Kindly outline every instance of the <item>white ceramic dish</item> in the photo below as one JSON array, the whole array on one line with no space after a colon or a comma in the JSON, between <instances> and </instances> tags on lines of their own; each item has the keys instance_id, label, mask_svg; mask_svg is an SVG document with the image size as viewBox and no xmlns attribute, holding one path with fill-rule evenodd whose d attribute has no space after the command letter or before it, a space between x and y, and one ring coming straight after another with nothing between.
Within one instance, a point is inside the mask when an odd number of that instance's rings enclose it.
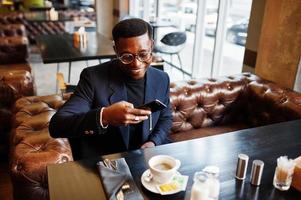
<instances>
[{"instance_id":1,"label":"white ceramic dish","mask_svg":"<svg viewBox=\"0 0 301 200\"><path fill-rule=\"evenodd\" d=\"M142 174L141 178L141 182L144 187L148 190L154 193L160 194L160 193L157 188L158 183L154 182L153 180L147 181L148 179L149 173L150 175L150 170L148 169ZM177 191L175 191L175 192L171 194L174 194L180 192L181 190ZM176 175L181 175L177 170Z\"/></svg>"}]
</instances>

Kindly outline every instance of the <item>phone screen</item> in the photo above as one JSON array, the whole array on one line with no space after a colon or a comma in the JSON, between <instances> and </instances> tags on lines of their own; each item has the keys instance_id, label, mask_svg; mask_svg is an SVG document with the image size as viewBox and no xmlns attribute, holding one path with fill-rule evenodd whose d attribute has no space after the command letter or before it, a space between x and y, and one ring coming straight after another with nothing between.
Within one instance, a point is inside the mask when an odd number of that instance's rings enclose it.
<instances>
[{"instance_id":1,"label":"phone screen","mask_svg":"<svg viewBox=\"0 0 301 200\"><path fill-rule=\"evenodd\" d=\"M155 112L163 109L167 107L166 105L157 99L155 100L150 102L138 107L138 109L147 109L153 111L151 112Z\"/></svg>"}]
</instances>

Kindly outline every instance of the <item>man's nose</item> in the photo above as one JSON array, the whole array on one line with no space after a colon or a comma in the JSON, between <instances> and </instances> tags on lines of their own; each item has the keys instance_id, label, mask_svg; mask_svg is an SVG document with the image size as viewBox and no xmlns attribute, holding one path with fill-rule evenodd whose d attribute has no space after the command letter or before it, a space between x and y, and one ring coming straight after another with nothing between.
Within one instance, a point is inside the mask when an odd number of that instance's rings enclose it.
<instances>
[{"instance_id":1,"label":"man's nose","mask_svg":"<svg viewBox=\"0 0 301 200\"><path fill-rule=\"evenodd\" d=\"M132 64L135 66L140 66L144 63L140 61L137 56L134 58L134 60Z\"/></svg>"}]
</instances>

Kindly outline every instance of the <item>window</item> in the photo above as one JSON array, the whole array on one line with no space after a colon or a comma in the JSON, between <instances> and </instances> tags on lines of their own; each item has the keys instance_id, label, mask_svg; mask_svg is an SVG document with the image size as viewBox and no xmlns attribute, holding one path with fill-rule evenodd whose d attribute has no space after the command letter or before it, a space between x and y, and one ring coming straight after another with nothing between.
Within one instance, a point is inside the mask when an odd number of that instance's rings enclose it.
<instances>
[{"instance_id":1,"label":"window","mask_svg":"<svg viewBox=\"0 0 301 200\"><path fill-rule=\"evenodd\" d=\"M172 61L168 55L162 55L165 60L172 63L173 68L178 69L174 71L169 71L171 80L175 80L184 77L177 75L176 71L183 70L187 75L191 74L194 78L236 74L242 71L244 51L244 46L246 42L249 17L251 8L252 0L164 0L138 1L132 0L136 4L140 2L138 6L140 17L150 21L163 22L166 24L156 28L156 43L160 45L160 39L167 33L175 31L185 31L187 36L185 47L180 53L182 63L182 67L175 57ZM184 78L190 78L189 75Z\"/></svg>"}]
</instances>

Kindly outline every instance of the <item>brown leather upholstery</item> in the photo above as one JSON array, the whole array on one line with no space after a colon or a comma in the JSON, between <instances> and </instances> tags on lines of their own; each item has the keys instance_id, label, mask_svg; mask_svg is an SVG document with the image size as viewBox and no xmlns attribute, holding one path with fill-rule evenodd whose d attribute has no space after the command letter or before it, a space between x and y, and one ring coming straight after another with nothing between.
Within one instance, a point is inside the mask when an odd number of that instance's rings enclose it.
<instances>
[{"instance_id":1,"label":"brown leather upholstery","mask_svg":"<svg viewBox=\"0 0 301 200\"><path fill-rule=\"evenodd\" d=\"M26 63L18 63L14 64L8 64L0 65L0 73L8 73L8 71L13 70L25 70L31 73L32 72L32 68L31 68L30 64Z\"/></svg>"},{"instance_id":2,"label":"brown leather upholstery","mask_svg":"<svg viewBox=\"0 0 301 200\"><path fill-rule=\"evenodd\" d=\"M215 79L204 79L174 82L170 86L170 97L173 113L173 123L171 137L174 141L179 141L208 136L260 125L301 118L301 94L288 90L279 87L275 84L248 73L244 73L236 76L220 77ZM48 131L48 124L51 117L60 106L69 98L70 94L67 94L63 99L61 96L55 95L40 97L27 97L17 100L15 106L16 111L15 118L15 124L16 126L11 139L10 169L14 188L15 199L47 199L48 195L47 184L46 166L50 164L64 162L72 160L71 152L68 140L64 139L56 139L50 138Z\"/></svg>"},{"instance_id":3,"label":"brown leather upholstery","mask_svg":"<svg viewBox=\"0 0 301 200\"><path fill-rule=\"evenodd\" d=\"M6 13L0 14L0 24L6 25L13 24L19 24L23 22L21 21L25 18L24 17L23 13L15 12L13 13Z\"/></svg>"},{"instance_id":4,"label":"brown leather upholstery","mask_svg":"<svg viewBox=\"0 0 301 200\"><path fill-rule=\"evenodd\" d=\"M32 75L27 70L23 70L23 68L27 69L27 65L16 65L12 67L12 70L3 68L0 68L0 108L5 108L9 110L11 110L15 102L15 100L23 96L31 96L35 94L35 87ZM0 124L2 124L1 121Z\"/></svg>"},{"instance_id":5,"label":"brown leather upholstery","mask_svg":"<svg viewBox=\"0 0 301 200\"><path fill-rule=\"evenodd\" d=\"M67 139L54 139L49 136L48 128L49 120L55 112L65 101L60 95L52 95L48 96L39 97L35 96L22 98L16 101L15 110L16 110L15 121L15 128L11 136L10 163L10 169L14 192L14 199L24 199L28 200L33 199L48 199L48 192L46 166L49 164L61 163L73 160L69 143Z\"/></svg>"},{"instance_id":6,"label":"brown leather upholstery","mask_svg":"<svg viewBox=\"0 0 301 200\"><path fill-rule=\"evenodd\" d=\"M21 24L10 24L8 25L0 25L0 37L11 36L26 36L25 26Z\"/></svg>"},{"instance_id":7,"label":"brown leather upholstery","mask_svg":"<svg viewBox=\"0 0 301 200\"><path fill-rule=\"evenodd\" d=\"M76 20L76 18L80 18L84 17L89 19L93 21L96 21L96 13L94 12L88 12L76 10L70 10L66 11L59 11L59 15L63 16L67 18L72 18L70 19Z\"/></svg>"},{"instance_id":8,"label":"brown leather upholstery","mask_svg":"<svg viewBox=\"0 0 301 200\"><path fill-rule=\"evenodd\" d=\"M12 126L12 124L13 116L11 112L5 108L1 108L0 106L0 161L3 160L7 160L8 156L8 151L9 147L8 142L9 144L9 131L11 130ZM1 90L1 82L0 84L0 92Z\"/></svg>"},{"instance_id":9,"label":"brown leather upholstery","mask_svg":"<svg viewBox=\"0 0 301 200\"><path fill-rule=\"evenodd\" d=\"M225 132L223 128L216 129L223 126L229 130L236 130L242 127L252 127L301 118L301 94L281 88L275 84L248 73L239 75L226 77L215 79L208 79L194 80L171 83L170 97L173 111L173 122L171 138L177 141L191 139L191 132L193 132L193 138L206 136L212 134L204 133L204 127L214 127L216 134Z\"/></svg>"},{"instance_id":10,"label":"brown leather upholstery","mask_svg":"<svg viewBox=\"0 0 301 200\"><path fill-rule=\"evenodd\" d=\"M0 64L19 63L25 63L28 57L28 45L29 43L27 37L17 36L13 36L9 37L0 37Z\"/></svg>"},{"instance_id":11,"label":"brown leather upholstery","mask_svg":"<svg viewBox=\"0 0 301 200\"><path fill-rule=\"evenodd\" d=\"M25 70L7 70L7 71L3 73L0 70L0 79L10 86L16 93L16 96L14 97L18 98L22 96L30 96L34 95L35 91L35 88L33 82L33 78L30 72L29 72Z\"/></svg>"},{"instance_id":12,"label":"brown leather upholstery","mask_svg":"<svg viewBox=\"0 0 301 200\"><path fill-rule=\"evenodd\" d=\"M29 22L25 20L23 22L24 26L25 25L27 33L30 43L35 43L35 38L40 35L52 35L61 34L65 33L65 30L63 22L56 21L54 22Z\"/></svg>"},{"instance_id":13,"label":"brown leather upholstery","mask_svg":"<svg viewBox=\"0 0 301 200\"><path fill-rule=\"evenodd\" d=\"M7 157L8 151L7 152L8 146L8 142L7 138L12 126L12 120L13 122L12 113L13 107L15 100L23 96L34 95L35 93L35 88L32 75L28 71L17 68L27 68L26 65L17 65L11 68L16 70L11 70L3 68L0 68L0 136L1 144L4 150L0 152L0 153Z\"/></svg>"},{"instance_id":14,"label":"brown leather upholstery","mask_svg":"<svg viewBox=\"0 0 301 200\"><path fill-rule=\"evenodd\" d=\"M62 22L56 21L52 22L52 21L39 22L35 22L27 21L23 13L11 13L7 14L0 14L0 24L4 25L13 24L21 24L25 26L26 32L30 43L35 43L35 38L40 35L51 34L61 34L65 33L64 23Z\"/></svg>"}]
</instances>

